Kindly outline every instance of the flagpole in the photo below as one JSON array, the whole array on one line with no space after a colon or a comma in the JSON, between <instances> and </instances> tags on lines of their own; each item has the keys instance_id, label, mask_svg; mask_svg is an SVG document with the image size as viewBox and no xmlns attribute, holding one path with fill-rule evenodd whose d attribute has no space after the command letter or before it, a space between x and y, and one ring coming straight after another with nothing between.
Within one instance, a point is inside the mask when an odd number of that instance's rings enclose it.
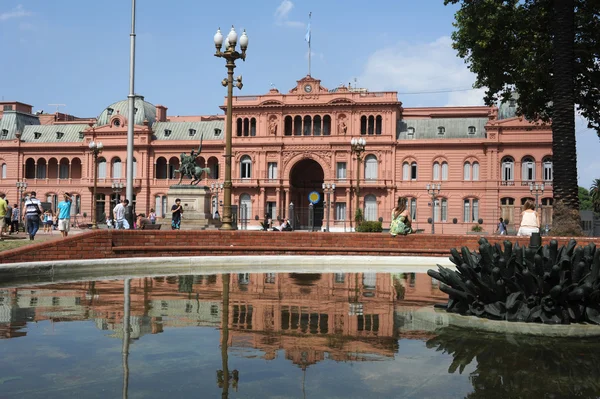
<instances>
[{"instance_id":1,"label":"flagpole","mask_svg":"<svg viewBox=\"0 0 600 399\"><path fill-rule=\"evenodd\" d=\"M309 50L308 59L308 76L311 76L311 29L311 20L312 12L309 12L309 20L307 36L308 38L308 46Z\"/></svg>"}]
</instances>

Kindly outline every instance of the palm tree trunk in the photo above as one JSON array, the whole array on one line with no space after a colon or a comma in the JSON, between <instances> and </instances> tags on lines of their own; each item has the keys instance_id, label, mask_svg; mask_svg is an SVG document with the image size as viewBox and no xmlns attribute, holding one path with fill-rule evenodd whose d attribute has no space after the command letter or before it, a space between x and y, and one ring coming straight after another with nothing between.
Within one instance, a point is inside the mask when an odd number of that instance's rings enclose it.
<instances>
[{"instance_id":1,"label":"palm tree trunk","mask_svg":"<svg viewBox=\"0 0 600 399\"><path fill-rule=\"evenodd\" d=\"M562 202L565 212L555 213L553 220L553 230L555 234L568 228L565 232L570 235L577 235L577 231L580 227L577 168L575 126L574 69L575 12L574 0L553 0L554 7L553 46L553 104L552 125L553 147L553 188L555 203Z\"/></svg>"}]
</instances>

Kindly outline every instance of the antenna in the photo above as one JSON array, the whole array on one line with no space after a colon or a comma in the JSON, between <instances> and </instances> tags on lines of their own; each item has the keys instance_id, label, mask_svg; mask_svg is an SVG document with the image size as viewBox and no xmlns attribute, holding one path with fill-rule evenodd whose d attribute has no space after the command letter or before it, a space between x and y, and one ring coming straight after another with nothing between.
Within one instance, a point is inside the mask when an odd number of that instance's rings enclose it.
<instances>
[{"instance_id":1,"label":"antenna","mask_svg":"<svg viewBox=\"0 0 600 399\"><path fill-rule=\"evenodd\" d=\"M59 111L59 107L66 107L66 104L47 104L50 106L56 106L56 113L60 112Z\"/></svg>"}]
</instances>

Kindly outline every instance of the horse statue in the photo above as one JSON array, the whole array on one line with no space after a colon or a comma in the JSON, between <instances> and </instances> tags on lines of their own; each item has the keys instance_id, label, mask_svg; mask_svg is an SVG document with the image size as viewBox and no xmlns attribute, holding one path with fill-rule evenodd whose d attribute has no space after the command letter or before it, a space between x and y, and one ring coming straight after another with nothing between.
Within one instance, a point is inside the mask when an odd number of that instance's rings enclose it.
<instances>
[{"instance_id":1,"label":"horse statue","mask_svg":"<svg viewBox=\"0 0 600 399\"><path fill-rule=\"evenodd\" d=\"M201 135L199 147L197 151L192 150L190 155L183 153L180 154L180 168L174 171L180 173L180 181L176 184L180 185L182 181L184 176L193 179L190 181L190 185L197 185L201 181L203 173L209 174L211 169L199 167L196 163L196 158L200 155L202 147L202 137Z\"/></svg>"}]
</instances>

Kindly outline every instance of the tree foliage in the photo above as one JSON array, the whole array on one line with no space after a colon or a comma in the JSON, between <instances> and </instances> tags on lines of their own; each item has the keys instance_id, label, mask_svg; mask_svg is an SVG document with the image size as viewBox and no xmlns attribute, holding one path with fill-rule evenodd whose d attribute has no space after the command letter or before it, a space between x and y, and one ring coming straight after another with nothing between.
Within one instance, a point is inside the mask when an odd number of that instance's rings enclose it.
<instances>
[{"instance_id":1,"label":"tree foliage","mask_svg":"<svg viewBox=\"0 0 600 399\"><path fill-rule=\"evenodd\" d=\"M456 29L452 36L458 55L468 63L470 70L477 75L475 88L487 88L484 100L489 106L501 101L508 101L514 89L520 94L516 112L531 120L551 121L554 109L553 89L554 55L552 50L554 35L553 27L555 14L552 0L444 0L445 5L461 3L454 25ZM574 0L575 11L574 72L574 99L579 111L589 122L589 127L600 133L600 0Z\"/></svg>"},{"instance_id":2,"label":"tree foliage","mask_svg":"<svg viewBox=\"0 0 600 399\"><path fill-rule=\"evenodd\" d=\"M595 212L600 213L600 179L595 179L589 191L592 207Z\"/></svg>"},{"instance_id":3,"label":"tree foliage","mask_svg":"<svg viewBox=\"0 0 600 399\"><path fill-rule=\"evenodd\" d=\"M593 208L592 202L589 190L585 188L580 186L579 188L579 192L580 210L592 210Z\"/></svg>"}]
</instances>

